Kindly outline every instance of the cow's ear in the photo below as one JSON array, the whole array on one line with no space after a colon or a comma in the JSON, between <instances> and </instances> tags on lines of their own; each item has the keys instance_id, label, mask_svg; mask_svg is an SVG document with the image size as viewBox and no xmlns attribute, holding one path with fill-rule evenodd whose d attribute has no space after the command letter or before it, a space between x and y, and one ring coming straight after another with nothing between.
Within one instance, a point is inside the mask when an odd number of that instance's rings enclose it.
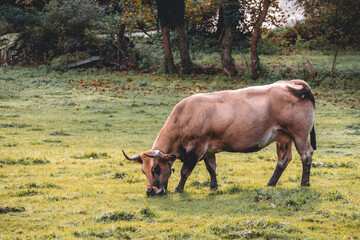
<instances>
[{"instance_id":1,"label":"cow's ear","mask_svg":"<svg viewBox=\"0 0 360 240\"><path fill-rule=\"evenodd\" d=\"M164 154L163 158L162 159L166 161L167 161L167 162L172 164L176 159L176 156L174 155L168 154Z\"/></svg>"},{"instance_id":2,"label":"cow's ear","mask_svg":"<svg viewBox=\"0 0 360 240\"><path fill-rule=\"evenodd\" d=\"M142 157L135 159L134 159L131 161L142 164L143 162L141 158Z\"/></svg>"}]
</instances>

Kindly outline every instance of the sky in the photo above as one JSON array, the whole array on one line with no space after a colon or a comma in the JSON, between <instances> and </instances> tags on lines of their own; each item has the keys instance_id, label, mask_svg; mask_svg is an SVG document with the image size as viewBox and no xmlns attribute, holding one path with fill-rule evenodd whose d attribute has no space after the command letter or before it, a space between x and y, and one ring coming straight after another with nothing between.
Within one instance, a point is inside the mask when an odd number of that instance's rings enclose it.
<instances>
[{"instance_id":1,"label":"sky","mask_svg":"<svg viewBox=\"0 0 360 240\"><path fill-rule=\"evenodd\" d=\"M292 26L297 21L303 20L304 18L303 14L303 10L295 5L295 1L293 0L279 0L280 6L284 9L289 12L290 16L288 19L287 24L285 25Z\"/></svg>"}]
</instances>

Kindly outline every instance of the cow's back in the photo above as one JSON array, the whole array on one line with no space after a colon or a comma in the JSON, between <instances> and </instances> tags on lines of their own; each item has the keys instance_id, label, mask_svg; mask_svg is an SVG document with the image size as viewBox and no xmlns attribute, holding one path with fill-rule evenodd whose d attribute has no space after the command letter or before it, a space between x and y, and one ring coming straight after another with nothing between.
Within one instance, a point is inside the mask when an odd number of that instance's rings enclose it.
<instances>
[{"instance_id":1,"label":"cow's back","mask_svg":"<svg viewBox=\"0 0 360 240\"><path fill-rule=\"evenodd\" d=\"M272 140L270 135L275 131L296 125L311 125L313 120L314 112L314 108L308 105L313 105L313 96L309 87L304 81L299 80L281 81L268 85L241 89L194 95L183 100L176 105L163 128L161 132L167 133L172 135L171 139L177 139L178 143L184 146L191 144L196 145L206 141L211 147L220 151L248 151L249 147L254 149L264 147L268 142Z\"/></svg>"}]
</instances>

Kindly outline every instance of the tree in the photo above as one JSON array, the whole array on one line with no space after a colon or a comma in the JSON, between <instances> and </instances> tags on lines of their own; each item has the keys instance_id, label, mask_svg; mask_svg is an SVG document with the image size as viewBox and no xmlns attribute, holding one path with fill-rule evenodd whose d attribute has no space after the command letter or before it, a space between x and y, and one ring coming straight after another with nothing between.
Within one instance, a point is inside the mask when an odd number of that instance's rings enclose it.
<instances>
[{"instance_id":1,"label":"tree","mask_svg":"<svg viewBox=\"0 0 360 240\"><path fill-rule=\"evenodd\" d=\"M261 28L264 21L266 17L271 1L272 0L263 0L261 11L258 17L257 17L254 25L252 34L250 52L251 56L251 60L252 78L256 80L259 76L259 72L258 74L259 68L259 59L257 49L257 45L259 40L261 36Z\"/></svg>"},{"instance_id":2,"label":"tree","mask_svg":"<svg viewBox=\"0 0 360 240\"><path fill-rule=\"evenodd\" d=\"M186 31L185 30L185 0L156 0L156 4L158 12L158 17L160 21L162 33L163 40L164 54L164 58L165 72L169 73L174 71L175 69L174 61L171 49L170 30L176 30L179 37L179 44L180 54L182 66L184 72L190 72L192 67L192 63L190 57Z\"/></svg>"},{"instance_id":3,"label":"tree","mask_svg":"<svg viewBox=\"0 0 360 240\"><path fill-rule=\"evenodd\" d=\"M229 0L213 1L209 4L207 0L197 1L200 2L204 2L204 6L198 7L192 5L193 1L188 0L188 12L192 12L194 16L190 18L189 22L191 22L191 29L195 28L192 26L201 26L194 30L203 31L203 26L209 26L209 29L205 30L207 34L214 34L219 38L219 42L221 49L221 53L223 69L227 75L232 76L236 74L235 64L231 56L232 54L232 45L233 39L253 33L252 41L253 45L252 51L255 62L256 72L255 79L258 75L258 70L259 60L257 52L257 44L261 35L262 27L263 23L270 23L274 26L281 26L286 20L287 15L279 6L278 1L275 0L269 1L265 5L265 0ZM206 25L210 22L214 22L217 18L216 25L212 24ZM214 9L218 9L217 13Z\"/></svg>"},{"instance_id":4,"label":"tree","mask_svg":"<svg viewBox=\"0 0 360 240\"><path fill-rule=\"evenodd\" d=\"M204 34L211 35L216 27L216 21L218 13L218 10L222 0L186 0L185 18L188 31L191 34Z\"/></svg>"},{"instance_id":5,"label":"tree","mask_svg":"<svg viewBox=\"0 0 360 240\"><path fill-rule=\"evenodd\" d=\"M99 24L98 28L105 37L102 38L99 45L103 63L108 64L115 65L118 69L125 70L136 67L139 59L139 55L130 39L126 34L138 30L142 30L146 35L146 30L150 27L156 26L156 8L152 1L140 0L96 0L104 10L104 17L97 23Z\"/></svg>"},{"instance_id":6,"label":"tree","mask_svg":"<svg viewBox=\"0 0 360 240\"><path fill-rule=\"evenodd\" d=\"M175 66L172 52L171 48L170 33L170 27L175 28L174 23L172 23L172 17L171 13L172 11L170 10L172 6L171 2L168 0L156 0L156 4L158 12L158 17L160 22L162 35L163 39L164 57L164 61L165 71L166 73L170 73L174 71L175 70Z\"/></svg>"},{"instance_id":7,"label":"tree","mask_svg":"<svg viewBox=\"0 0 360 240\"><path fill-rule=\"evenodd\" d=\"M176 12L176 16L173 18L177 19L176 22L176 26L175 26L177 34L179 38L179 48L180 56L181 60L182 70L185 73L190 73L192 69L193 65L190 57L189 48L186 30L185 29L185 1L183 0L179 0L174 2L178 3L177 4L175 12Z\"/></svg>"},{"instance_id":8,"label":"tree","mask_svg":"<svg viewBox=\"0 0 360 240\"><path fill-rule=\"evenodd\" d=\"M318 1L310 0L298 0L297 2L304 7L305 13L305 24L311 25L312 29L315 34L314 38L324 38L331 44L334 51L334 56L332 66L332 73L335 74L336 68L336 62L339 49L348 47L349 46L358 47L360 44L360 5L358 0L316 0Z\"/></svg>"},{"instance_id":9,"label":"tree","mask_svg":"<svg viewBox=\"0 0 360 240\"><path fill-rule=\"evenodd\" d=\"M240 19L243 17L243 11L240 12L240 5L238 0L223 0L219 10L218 26L222 28L219 32L220 33L219 42L221 46L221 55L222 65L224 73L230 76L236 76L237 72L234 61L232 57L232 41L234 37L235 29L239 24Z\"/></svg>"}]
</instances>

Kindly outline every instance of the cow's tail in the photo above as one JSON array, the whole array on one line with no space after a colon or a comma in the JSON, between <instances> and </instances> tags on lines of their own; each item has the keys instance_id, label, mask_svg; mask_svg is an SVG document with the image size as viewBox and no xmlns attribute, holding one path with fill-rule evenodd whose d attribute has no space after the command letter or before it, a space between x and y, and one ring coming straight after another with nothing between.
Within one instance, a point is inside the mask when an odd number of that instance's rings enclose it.
<instances>
[{"instance_id":1,"label":"cow's tail","mask_svg":"<svg viewBox=\"0 0 360 240\"><path fill-rule=\"evenodd\" d=\"M316 137L314 125L313 125L312 129L310 133L310 143L314 151L315 149L316 151L317 146L316 148Z\"/></svg>"}]
</instances>

